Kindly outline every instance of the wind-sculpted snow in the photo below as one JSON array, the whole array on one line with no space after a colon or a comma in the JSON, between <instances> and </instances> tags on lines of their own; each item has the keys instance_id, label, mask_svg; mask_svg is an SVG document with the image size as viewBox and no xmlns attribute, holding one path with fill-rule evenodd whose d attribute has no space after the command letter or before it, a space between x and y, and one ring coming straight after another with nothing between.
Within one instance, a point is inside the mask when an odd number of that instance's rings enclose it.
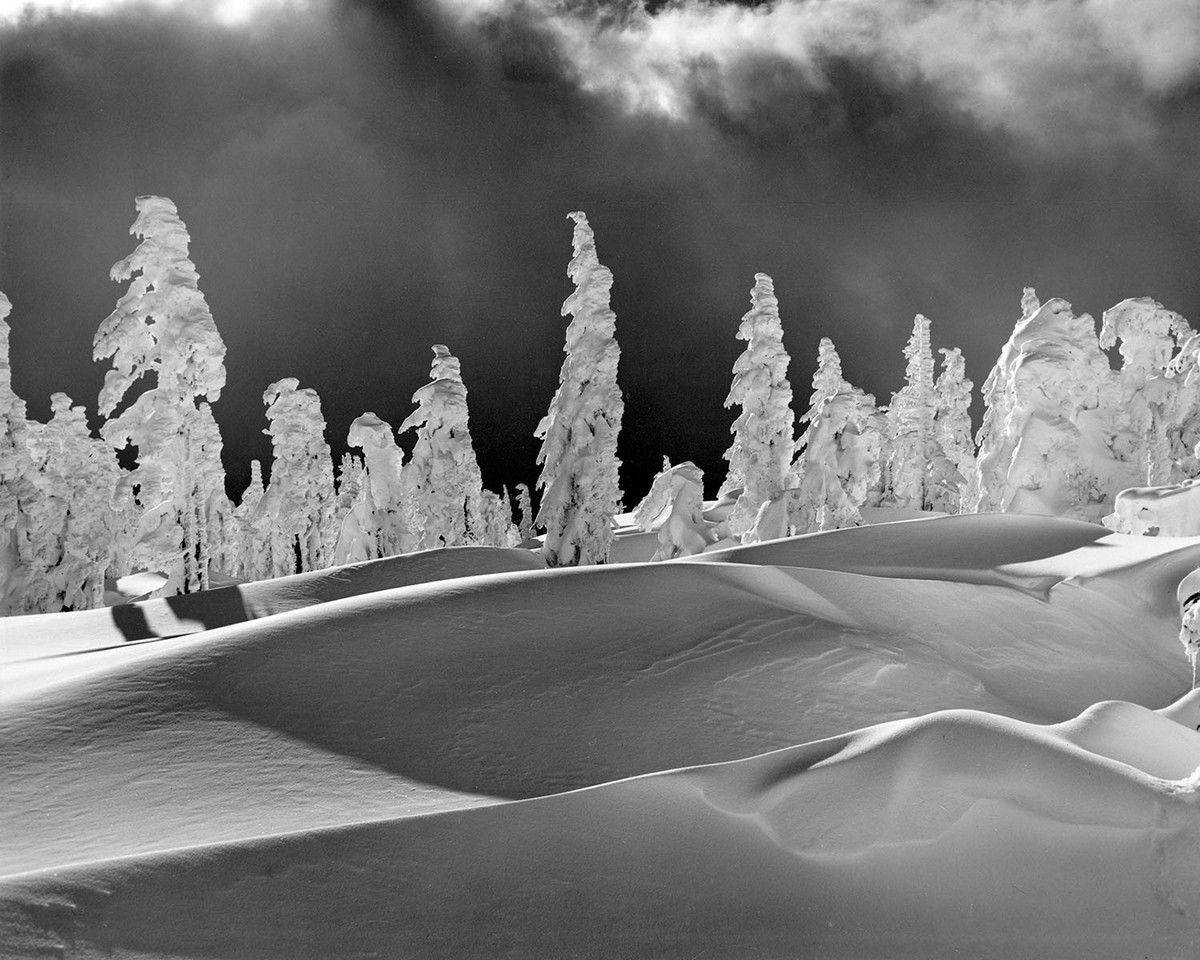
<instances>
[{"instance_id":1,"label":"wind-sculpted snow","mask_svg":"<svg viewBox=\"0 0 1200 960\"><path fill-rule=\"evenodd\" d=\"M523 550L478 547L467 550L459 548L425 551L185 595L143 601L110 608L51 616L9 617L3 623L0 663L42 659L137 641L183 636L332 601L402 586L501 572L542 569L541 560Z\"/></svg>"},{"instance_id":2,"label":"wind-sculpted snow","mask_svg":"<svg viewBox=\"0 0 1200 960\"><path fill-rule=\"evenodd\" d=\"M4 956L273 958L353 956L721 956L942 957L996 954L1031 957L1188 956L1195 950L1200 907L1199 694L1186 695L1191 672L1179 649L1177 583L1200 562L1200 541L1124 537L1083 522L982 515L890 524L755 545L686 561L543 570L531 552L461 547L189 597L198 633L95 650L59 638L53 658L7 663L0 713L0 945ZM9 620L4 646L27 657L31 641L96 612ZM240 598L246 620L216 627L220 595Z\"/></svg>"},{"instance_id":3,"label":"wind-sculpted snow","mask_svg":"<svg viewBox=\"0 0 1200 960\"><path fill-rule=\"evenodd\" d=\"M499 956L718 956L949 957L993 955L1040 957L1190 956L1200 941L1195 921L1200 905L1200 738L1174 720L1115 703L1061 727L1041 727L970 711L946 712L871 728L738 762L675 771L520 803L358 824L32 874L10 884L0 928L28 957L67 943L82 957L127 950L142 956L268 957L381 955L462 958ZM1128 721L1147 738L1139 764L1113 758ZM1079 744L1079 726L1093 730L1089 743Z\"/></svg>"}]
</instances>

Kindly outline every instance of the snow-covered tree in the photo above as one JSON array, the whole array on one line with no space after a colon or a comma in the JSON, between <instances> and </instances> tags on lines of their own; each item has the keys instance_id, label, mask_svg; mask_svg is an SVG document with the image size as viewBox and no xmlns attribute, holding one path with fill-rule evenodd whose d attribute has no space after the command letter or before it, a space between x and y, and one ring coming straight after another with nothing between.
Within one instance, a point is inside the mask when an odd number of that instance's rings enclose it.
<instances>
[{"instance_id":1,"label":"snow-covered tree","mask_svg":"<svg viewBox=\"0 0 1200 960\"><path fill-rule=\"evenodd\" d=\"M537 483L542 498L535 523L546 530L543 554L549 567L606 563L613 538L613 518L620 512L622 498L618 474L617 442L624 406L616 377L620 350L615 338L615 315L609 304L613 275L598 259L593 233L583 212L569 214L575 225L573 235L574 254L567 271L576 288L563 304L562 315L572 317L566 332L565 354L558 389L534 435L543 441L536 462L543 467Z\"/></svg>"},{"instance_id":2,"label":"snow-covered tree","mask_svg":"<svg viewBox=\"0 0 1200 960\"><path fill-rule=\"evenodd\" d=\"M1113 411L1113 447L1118 457L1131 463L1140 481L1153 485L1165 484L1194 475L1184 463L1190 459L1194 442L1185 446L1184 436L1194 436L1200 417L1200 397L1192 380L1172 374L1177 349L1186 343L1193 332L1186 319L1147 297L1124 300L1103 313L1099 345L1106 350L1118 345L1122 363L1118 376L1120 401Z\"/></svg>"},{"instance_id":3,"label":"snow-covered tree","mask_svg":"<svg viewBox=\"0 0 1200 960\"><path fill-rule=\"evenodd\" d=\"M326 554L334 564L346 561L337 559L337 550L343 529L348 517L362 497L366 479L365 464L363 458L348 452L342 456L338 466L336 485L336 493L330 519L326 532Z\"/></svg>"},{"instance_id":4,"label":"snow-covered tree","mask_svg":"<svg viewBox=\"0 0 1200 960\"><path fill-rule=\"evenodd\" d=\"M1023 290L1020 306L1022 319L1030 317L1040 309L1041 305L1039 298L1037 296L1035 288L1026 286Z\"/></svg>"},{"instance_id":5,"label":"snow-covered tree","mask_svg":"<svg viewBox=\"0 0 1200 960\"><path fill-rule=\"evenodd\" d=\"M971 482L976 478L976 469L970 412L973 384L965 375L965 362L959 348L942 348L942 369L935 386L937 404L935 427L939 458L930 468L929 503L933 510L956 514L963 512L965 505L972 500Z\"/></svg>"},{"instance_id":6,"label":"snow-covered tree","mask_svg":"<svg viewBox=\"0 0 1200 960\"><path fill-rule=\"evenodd\" d=\"M919 313L914 320L913 331L903 353L907 360L905 386L893 396L887 412L888 432L888 456L885 471L884 505L920 509L930 509L930 467L939 455L935 426L938 403L934 380L934 366L930 338L930 320Z\"/></svg>"},{"instance_id":7,"label":"snow-covered tree","mask_svg":"<svg viewBox=\"0 0 1200 960\"><path fill-rule=\"evenodd\" d=\"M411 508L404 490L403 453L395 441L391 425L369 411L351 423L347 440L348 446L362 449L365 465L363 480L357 500L343 521L335 551L334 564L340 564L401 554L417 548L417 536L413 533Z\"/></svg>"},{"instance_id":8,"label":"snow-covered tree","mask_svg":"<svg viewBox=\"0 0 1200 960\"><path fill-rule=\"evenodd\" d=\"M29 448L29 423L26 418L26 404L12 389L9 355L10 328L6 319L12 308L7 296L0 292L0 615L30 612L26 604L29 570L29 514L39 493L33 481L34 467Z\"/></svg>"},{"instance_id":9,"label":"snow-covered tree","mask_svg":"<svg viewBox=\"0 0 1200 960\"><path fill-rule=\"evenodd\" d=\"M119 554L119 515L112 502L122 472L108 443L91 436L83 406L73 406L67 394L56 393L51 396L52 419L45 425L36 425L31 432L30 446L36 468L35 483L42 492L36 503L37 535L29 540L28 565L39 586L27 596L27 603L41 612L88 609L103 606L104 581Z\"/></svg>"},{"instance_id":10,"label":"snow-covered tree","mask_svg":"<svg viewBox=\"0 0 1200 960\"><path fill-rule=\"evenodd\" d=\"M467 391L462 379L459 362L445 345L438 344L433 347L434 356L430 382L416 391L412 398L417 408L400 426L399 433L416 430L416 442L405 472L406 494L412 505L415 527L421 549L462 545L474 542L485 542L482 511L482 478L473 447L468 422ZM495 514L495 503L489 508Z\"/></svg>"},{"instance_id":11,"label":"snow-covered tree","mask_svg":"<svg viewBox=\"0 0 1200 960\"><path fill-rule=\"evenodd\" d=\"M327 529L331 523L335 493L330 450L325 438L325 423L318 394L310 388L300 388L297 378L285 378L270 385L263 396L269 426L264 432L272 438L273 459L269 484L260 506L258 528L268 551L270 576L274 577L326 567L330 564Z\"/></svg>"},{"instance_id":12,"label":"snow-covered tree","mask_svg":"<svg viewBox=\"0 0 1200 960\"><path fill-rule=\"evenodd\" d=\"M137 449L137 466L126 480L141 513L138 535L131 550L131 562L169 574L163 593L198 590L208 585L206 558L214 532L208 525L213 499L224 495L218 443L214 443L215 422L200 400L216 401L225 382L225 347L198 284L198 274L188 255L190 237L172 201L148 195L136 199L138 215L129 232L143 238L135 251L112 267L111 279L131 282L128 290L99 328L94 339L94 358L113 360L98 401L101 414L112 417L102 426L101 434L117 451L131 445ZM135 382L150 374L154 383L119 413L113 415Z\"/></svg>"},{"instance_id":13,"label":"snow-covered tree","mask_svg":"<svg viewBox=\"0 0 1200 960\"><path fill-rule=\"evenodd\" d=\"M1100 347L1093 319L1086 314L1075 317L1068 302L1053 298L1019 321L984 385L985 419L978 435L978 502L974 507L981 512L1017 512L1063 516L1094 521L1109 512L1115 491L1136 484L1136 471L1112 449L1112 411L1121 402L1117 379ZM1027 304L1035 298L1027 292Z\"/></svg>"},{"instance_id":14,"label":"snow-covered tree","mask_svg":"<svg viewBox=\"0 0 1200 960\"><path fill-rule=\"evenodd\" d=\"M533 539L535 535L534 524L534 515L532 509L530 491L527 484L522 483L517 485L518 497L518 507L520 515L518 530L520 542L524 542Z\"/></svg>"},{"instance_id":15,"label":"snow-covered tree","mask_svg":"<svg viewBox=\"0 0 1200 960\"><path fill-rule=\"evenodd\" d=\"M757 273L751 293L752 308L742 318L736 337L747 342L747 347L734 363L732 385L724 406L740 405L742 411L730 429L735 441L724 455L729 464L727 477L718 494L724 496L737 489L742 490L727 520L730 536L740 537L752 526L761 505L778 496L786 486L794 448L794 415L791 407L792 390L787 378L789 357L783 345L783 331L772 279L767 274Z\"/></svg>"},{"instance_id":16,"label":"snow-covered tree","mask_svg":"<svg viewBox=\"0 0 1200 960\"><path fill-rule=\"evenodd\" d=\"M270 577L269 545L262 536L260 527L261 505L265 492L261 462L255 458L251 463L251 474L249 482L232 514L232 538L237 547L232 553L232 559L225 560L224 569L230 576L246 581L255 581Z\"/></svg>"},{"instance_id":17,"label":"snow-covered tree","mask_svg":"<svg viewBox=\"0 0 1200 960\"><path fill-rule=\"evenodd\" d=\"M796 480L794 486L779 495L761 509L748 539L752 541L775 539L797 533L806 533L861 525L862 519L859 509L869 483L878 472L879 430L873 397L852 386L833 395L823 398L811 414L804 447L795 465Z\"/></svg>"},{"instance_id":18,"label":"snow-covered tree","mask_svg":"<svg viewBox=\"0 0 1200 960\"><path fill-rule=\"evenodd\" d=\"M672 466L664 459L664 468L654 479L646 496L633 511L634 520L640 530L647 531L658 528L658 547L650 561L659 561L701 553L715 538L714 526L703 518L703 471L690 461Z\"/></svg>"},{"instance_id":19,"label":"snow-covered tree","mask_svg":"<svg viewBox=\"0 0 1200 960\"><path fill-rule=\"evenodd\" d=\"M484 545L502 547L513 547L518 545L522 539L513 518L510 502L507 496L483 488L481 492L479 512L474 542Z\"/></svg>"},{"instance_id":20,"label":"snow-covered tree","mask_svg":"<svg viewBox=\"0 0 1200 960\"><path fill-rule=\"evenodd\" d=\"M801 433L794 445L794 457L798 459L807 443L809 426L823 400L851 387L843 376L840 358L831 339L826 337L820 339L818 351L818 365L812 379L812 390L807 411L799 418ZM793 486L798 478L795 462L793 462L788 482L788 486Z\"/></svg>"}]
</instances>

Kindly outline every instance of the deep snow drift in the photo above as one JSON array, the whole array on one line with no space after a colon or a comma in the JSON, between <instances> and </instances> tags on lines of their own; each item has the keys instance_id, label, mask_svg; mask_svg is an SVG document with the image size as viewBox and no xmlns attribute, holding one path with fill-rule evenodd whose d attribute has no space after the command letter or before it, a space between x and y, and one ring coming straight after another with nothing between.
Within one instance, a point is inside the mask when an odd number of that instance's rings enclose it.
<instances>
[{"instance_id":1,"label":"deep snow drift","mask_svg":"<svg viewBox=\"0 0 1200 960\"><path fill-rule=\"evenodd\" d=\"M660 563L545 570L525 551L478 548L433 551L125 608L0 621L4 679L0 697L0 952L6 957L961 957L1192 957L1200 950L1200 709L1179 639L1178 582L1200 564L1200 538L1130 538L1087 523L1011 515L968 515L835 531Z\"/></svg>"}]
</instances>

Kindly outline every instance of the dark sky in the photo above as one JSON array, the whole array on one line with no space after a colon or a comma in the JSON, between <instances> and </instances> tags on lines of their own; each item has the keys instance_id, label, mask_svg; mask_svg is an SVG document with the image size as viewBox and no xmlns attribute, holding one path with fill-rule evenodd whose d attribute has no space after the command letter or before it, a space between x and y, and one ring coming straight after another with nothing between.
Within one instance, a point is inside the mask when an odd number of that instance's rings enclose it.
<instances>
[{"instance_id":1,"label":"dark sky","mask_svg":"<svg viewBox=\"0 0 1200 960\"><path fill-rule=\"evenodd\" d=\"M851 380L885 400L903 384L903 349L916 311L932 317L934 346L961 346L978 386L1013 327L1024 284L1096 315L1124 297L1150 295L1200 324L1200 6L1192 0L996 0L799 0L759 6L714 2L668 3L648 12L635 0L417 0L395 3L343 2L264 7L246 23L219 22L201 2L10 18L0 29L0 284L11 300L13 383L37 419L48 417L50 392L64 390L93 411L106 366L91 362L91 336L125 288L108 280L109 266L132 250L135 195L171 196L188 226L202 287L228 348L228 386L215 407L235 492L244 484L250 457L270 457L260 394L271 381L291 375L320 392L334 450L340 452L350 420L368 409L399 425L427 374L433 342L445 342L462 360L477 451L488 485L534 480L537 445L531 434L555 389L561 359L572 209L588 212L602 261L611 268L626 409L621 444L628 504L643 494L663 455L699 462L716 488L734 412L722 409L755 271L775 277L799 414L804 411L819 337L832 336Z\"/></svg>"}]
</instances>

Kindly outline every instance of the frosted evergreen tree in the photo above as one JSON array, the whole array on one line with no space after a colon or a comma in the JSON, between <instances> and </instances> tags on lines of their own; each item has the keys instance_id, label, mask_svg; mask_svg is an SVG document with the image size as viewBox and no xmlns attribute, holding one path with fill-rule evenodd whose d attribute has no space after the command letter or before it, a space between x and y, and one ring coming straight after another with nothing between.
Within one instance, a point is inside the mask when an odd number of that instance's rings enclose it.
<instances>
[{"instance_id":1,"label":"frosted evergreen tree","mask_svg":"<svg viewBox=\"0 0 1200 960\"><path fill-rule=\"evenodd\" d=\"M572 212L574 254L567 271L576 288L563 304L562 315L572 317L566 332L565 354L558 389L534 435L543 441L536 462L543 467L536 485L542 496L535 524L546 530L543 555L549 567L606 563L613 538L613 518L620 512L622 498L618 474L617 442L624 408L616 377L620 350L615 338L615 315L609 306L613 273L599 262L592 231L583 212Z\"/></svg>"},{"instance_id":2,"label":"frosted evergreen tree","mask_svg":"<svg viewBox=\"0 0 1200 960\"><path fill-rule=\"evenodd\" d=\"M474 542L487 542L482 511L482 480L469 431L467 395L458 360L445 345L438 344L433 347L434 356L429 383L417 390L412 399L418 408L400 425L399 433L416 430L416 440L411 457L405 469L405 490L413 508L415 529L422 549L463 545ZM493 502L489 507L494 522L497 507Z\"/></svg>"},{"instance_id":3,"label":"frosted evergreen tree","mask_svg":"<svg viewBox=\"0 0 1200 960\"><path fill-rule=\"evenodd\" d=\"M188 255L190 237L171 200L147 195L136 199L137 217L129 232L143 239L133 253L113 266L111 279L131 282L128 290L99 328L94 339L94 358L113 360L98 401L101 415L112 417L101 428L102 437L118 450L131 445L137 448L137 465L127 480L142 516L130 561L168 574L162 593L195 591L208 585L208 570L203 558L211 551L212 532L207 523L214 497L223 496L218 446L211 435L216 425L197 403L202 400L216 401L225 382L225 347L198 284L198 274ZM153 384L120 412L113 415L134 384L149 374Z\"/></svg>"},{"instance_id":4,"label":"frosted evergreen tree","mask_svg":"<svg viewBox=\"0 0 1200 960\"><path fill-rule=\"evenodd\" d=\"M761 505L777 497L786 486L794 449L794 415L791 408L792 392L787 376L789 357L783 345L783 331L772 279L766 274L758 273L751 293L752 307L742 318L736 337L747 342L747 347L734 363L732 385L724 406L740 405L741 411L731 428L735 440L724 455L729 464L728 475L718 494L724 497L738 488L742 490L727 520L729 535L738 539L752 526Z\"/></svg>"},{"instance_id":5,"label":"frosted evergreen tree","mask_svg":"<svg viewBox=\"0 0 1200 960\"><path fill-rule=\"evenodd\" d=\"M29 590L30 539L29 516L39 495L33 480L35 469L29 447L29 427L25 403L12 389L9 355L10 328L6 319L12 308L7 296L0 292L0 615L33 612L26 604Z\"/></svg>"},{"instance_id":6,"label":"frosted evergreen tree","mask_svg":"<svg viewBox=\"0 0 1200 960\"><path fill-rule=\"evenodd\" d=\"M509 499L505 495L484 489L481 492L476 542L484 545L500 547L513 547L519 545L521 538L514 520Z\"/></svg>"},{"instance_id":7,"label":"frosted evergreen tree","mask_svg":"<svg viewBox=\"0 0 1200 960\"><path fill-rule=\"evenodd\" d=\"M518 506L520 515L518 531L520 542L531 541L535 537L534 524L534 515L532 509L529 485L522 483L517 485L518 497Z\"/></svg>"},{"instance_id":8,"label":"frosted evergreen tree","mask_svg":"<svg viewBox=\"0 0 1200 960\"><path fill-rule=\"evenodd\" d=\"M326 528L326 555L334 563L344 562L337 559L337 546L347 519L363 495L362 491L366 480L364 460L350 452L346 452L339 461L336 484L336 493L329 523Z\"/></svg>"},{"instance_id":9,"label":"frosted evergreen tree","mask_svg":"<svg viewBox=\"0 0 1200 960\"><path fill-rule=\"evenodd\" d=\"M1103 314L1099 346L1106 350L1118 345L1122 363L1119 373L1120 403L1113 409L1113 445L1118 456L1132 465L1139 480L1155 486L1194 476L1183 464L1190 459L1193 442L1185 445L1184 437L1191 439L1200 425L1195 422L1200 416L1200 397L1189 377L1175 377L1172 372L1177 352L1194 333L1185 318L1147 297L1123 300Z\"/></svg>"},{"instance_id":10,"label":"frosted evergreen tree","mask_svg":"<svg viewBox=\"0 0 1200 960\"><path fill-rule=\"evenodd\" d=\"M812 392L810 396L808 410L798 419L803 431L794 446L796 459L800 456L808 439L808 431L814 415L824 399L852 387L843 377L840 358L832 341L826 337L820 339L818 353L818 365L812 379ZM793 463L788 485L793 486L798 478L795 463Z\"/></svg>"},{"instance_id":11,"label":"frosted evergreen tree","mask_svg":"<svg viewBox=\"0 0 1200 960\"><path fill-rule=\"evenodd\" d=\"M634 520L640 530L647 531L658 528L658 548L651 558L651 562L698 554L715 541L714 526L703 518L703 471L690 461L673 466L664 459L664 468L654 479L648 493L633 511Z\"/></svg>"},{"instance_id":12,"label":"frosted evergreen tree","mask_svg":"<svg viewBox=\"0 0 1200 960\"><path fill-rule=\"evenodd\" d=\"M976 469L970 412L973 384L965 375L965 362L959 348L942 348L942 369L935 386L937 409L935 423L936 437L942 460L931 468L930 506L935 510L956 514L962 512L973 496L970 485L976 476Z\"/></svg>"},{"instance_id":13,"label":"frosted evergreen tree","mask_svg":"<svg viewBox=\"0 0 1200 960\"><path fill-rule=\"evenodd\" d=\"M1115 492L1138 483L1136 470L1113 446L1113 412L1121 403L1119 380L1099 346L1094 320L1086 313L1075 317L1068 302L1051 298L1018 322L984 385L985 416L978 437L978 511L1031 513L1097 521L1111 510Z\"/></svg>"},{"instance_id":14,"label":"frosted evergreen tree","mask_svg":"<svg viewBox=\"0 0 1200 960\"><path fill-rule=\"evenodd\" d=\"M269 426L264 432L272 438L273 459L270 480L260 508L260 529L269 548L269 576L275 577L329 566L326 529L331 524L335 493L330 448L325 439L325 423L318 394L310 388L300 388L297 378L285 378L270 385L263 396Z\"/></svg>"},{"instance_id":15,"label":"frosted evergreen tree","mask_svg":"<svg viewBox=\"0 0 1200 960\"><path fill-rule=\"evenodd\" d=\"M865 436L873 425L875 410L873 398L852 386L831 396L824 397L810 414L805 445L796 463L797 483L761 509L749 539L756 542L785 536L861 525L860 500L851 494L864 495L873 470L877 473L878 440Z\"/></svg>"},{"instance_id":16,"label":"frosted evergreen tree","mask_svg":"<svg viewBox=\"0 0 1200 960\"><path fill-rule=\"evenodd\" d=\"M920 509L930 509L930 464L939 456L935 427L938 400L934 388L934 362L931 349L929 319L919 314L914 319L913 331L904 351L907 361L905 386L893 396L888 412L888 457L885 469L886 482L883 505Z\"/></svg>"},{"instance_id":17,"label":"frosted evergreen tree","mask_svg":"<svg viewBox=\"0 0 1200 960\"><path fill-rule=\"evenodd\" d=\"M41 488L39 534L30 544L30 567L36 571L40 587L37 597L30 597L39 612L89 609L102 606L105 579L120 557L119 532L122 519L112 503L122 473L111 448L104 441L91 436L83 406L73 406L67 394L56 393L51 396L52 419L45 425L36 425L31 433L31 447L37 470L35 482Z\"/></svg>"},{"instance_id":18,"label":"frosted evergreen tree","mask_svg":"<svg viewBox=\"0 0 1200 960\"><path fill-rule=\"evenodd\" d=\"M233 562L227 562L226 569L229 574L239 579L250 581L262 580L270 577L269 545L263 538L260 520L261 505L265 492L261 462L255 458L251 463L251 476L238 504L233 510L232 527L237 548Z\"/></svg>"},{"instance_id":19,"label":"frosted evergreen tree","mask_svg":"<svg viewBox=\"0 0 1200 960\"><path fill-rule=\"evenodd\" d=\"M411 506L406 495L403 474L403 453L395 441L391 425L369 411L351 423L347 440L348 446L362 449L365 467L360 495L343 522L335 550L334 563L340 564L401 554L416 549L418 541L413 531Z\"/></svg>"},{"instance_id":20,"label":"frosted evergreen tree","mask_svg":"<svg viewBox=\"0 0 1200 960\"><path fill-rule=\"evenodd\" d=\"M1035 288L1026 286L1023 290L1020 307L1022 319L1030 317L1040 309L1041 303L1037 296Z\"/></svg>"}]
</instances>

